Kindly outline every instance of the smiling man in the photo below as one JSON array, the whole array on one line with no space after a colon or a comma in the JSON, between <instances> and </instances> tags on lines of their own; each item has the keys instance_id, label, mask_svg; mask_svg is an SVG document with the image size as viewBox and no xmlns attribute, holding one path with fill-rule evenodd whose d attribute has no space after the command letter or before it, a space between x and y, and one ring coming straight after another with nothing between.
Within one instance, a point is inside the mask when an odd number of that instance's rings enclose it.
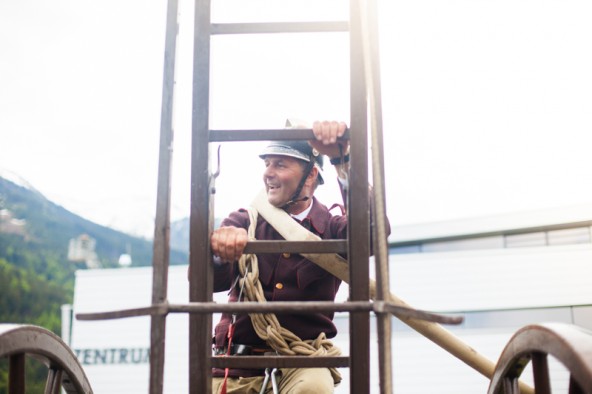
<instances>
[{"instance_id":1,"label":"smiling man","mask_svg":"<svg viewBox=\"0 0 592 394\"><path fill-rule=\"evenodd\" d=\"M303 226L322 239L347 239L347 217L343 215L333 216L326 207L313 196L317 186L324 183L321 173L324 155L328 156L339 174L346 174L349 167L349 142L337 141L345 132L346 126L344 122L325 121L314 123L313 128L315 139L311 141L280 141L269 144L260 155L264 162L263 181L268 203L285 211ZM342 281L297 253L258 254L258 278L266 301L333 301ZM215 266L214 291L230 291L229 302L241 301L238 261L242 255L248 239L247 232L251 224L248 211L241 209L229 215L211 235L211 246ZM223 314L215 329L214 352L218 355L260 355L276 351L258 335L248 314ZM331 393L335 384L340 380L339 375L326 368L304 369L281 369L277 389L282 393ZM264 380L265 370L241 369L213 369L213 393L242 393L261 392L273 392L272 379ZM333 313L285 314L276 315L281 327L289 330L304 341L333 337L338 333L333 321ZM260 240L281 240L285 239L260 215L254 229L255 239Z\"/></svg>"}]
</instances>

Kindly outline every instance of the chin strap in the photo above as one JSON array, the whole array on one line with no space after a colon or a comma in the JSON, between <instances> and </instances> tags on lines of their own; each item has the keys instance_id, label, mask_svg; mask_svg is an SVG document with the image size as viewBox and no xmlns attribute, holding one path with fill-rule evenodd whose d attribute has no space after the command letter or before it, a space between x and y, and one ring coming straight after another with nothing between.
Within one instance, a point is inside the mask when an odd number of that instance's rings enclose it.
<instances>
[{"instance_id":1,"label":"chin strap","mask_svg":"<svg viewBox=\"0 0 592 394\"><path fill-rule=\"evenodd\" d=\"M315 163L314 157L311 157L304 171L303 177L301 179L295 192L292 196L290 200L280 207L281 209L285 210L285 211L298 202L306 201L311 197L305 196L301 198L298 198L303 188L305 183L313 168Z\"/></svg>"}]
</instances>

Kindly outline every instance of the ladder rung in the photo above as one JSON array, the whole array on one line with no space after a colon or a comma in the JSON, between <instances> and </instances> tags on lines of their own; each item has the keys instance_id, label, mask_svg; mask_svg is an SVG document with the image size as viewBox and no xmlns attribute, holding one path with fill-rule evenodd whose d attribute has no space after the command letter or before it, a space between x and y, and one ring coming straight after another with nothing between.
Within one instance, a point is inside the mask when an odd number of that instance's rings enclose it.
<instances>
[{"instance_id":1,"label":"ladder rung","mask_svg":"<svg viewBox=\"0 0 592 394\"><path fill-rule=\"evenodd\" d=\"M296 33L319 32L345 32L349 31L349 22L345 21L322 21L318 22L287 22L265 23L232 23L212 24L210 33L213 35L228 34L249 34L272 33Z\"/></svg>"},{"instance_id":2,"label":"ladder rung","mask_svg":"<svg viewBox=\"0 0 592 394\"><path fill-rule=\"evenodd\" d=\"M152 315L165 315L171 313L200 313L204 314L219 313L229 313L233 312L244 313L261 313L288 312L298 314L308 314L318 312L357 312L372 311L374 303L367 301L352 301L341 303L337 303L330 301L276 301L272 303L249 302L231 303L201 302L194 302L187 304L176 304L162 303L147 307L105 312L81 313L76 313L76 319L85 321L114 319Z\"/></svg>"},{"instance_id":3,"label":"ladder rung","mask_svg":"<svg viewBox=\"0 0 592 394\"><path fill-rule=\"evenodd\" d=\"M271 303L247 302L219 304L215 302L180 304L158 304L148 307L106 312L90 313L78 313L75 317L79 320L102 320L151 315L165 315L169 313L200 313L204 314L217 313L279 313L284 312L308 314L318 312L358 312L373 311L383 313L390 313L400 318L410 318L448 324L460 324L463 320L462 316L448 316L392 304L391 302L350 301L342 303L337 303L329 301L278 301Z\"/></svg>"},{"instance_id":4,"label":"ladder rung","mask_svg":"<svg viewBox=\"0 0 592 394\"><path fill-rule=\"evenodd\" d=\"M232 368L269 368L291 368L334 367L350 367L350 361L348 356L337 356L333 357L325 356L314 357L306 356L262 356L219 356L211 357L211 363L212 367L223 368L227 367Z\"/></svg>"},{"instance_id":5,"label":"ladder rung","mask_svg":"<svg viewBox=\"0 0 592 394\"><path fill-rule=\"evenodd\" d=\"M277 141L282 140L309 140L314 139L314 135L311 129L287 129L254 129L232 130L209 130L209 142L227 142L250 141L266 141L273 140ZM339 140L348 140L351 136L348 128Z\"/></svg>"},{"instance_id":6,"label":"ladder rung","mask_svg":"<svg viewBox=\"0 0 592 394\"><path fill-rule=\"evenodd\" d=\"M172 304L168 305L168 313L230 313L235 312L240 314L245 313L280 313L305 314L331 312L365 312L373 310L373 303L369 301L362 301L337 303L330 301L282 301L266 302L262 303L250 301L245 302L215 303L204 303Z\"/></svg>"},{"instance_id":7,"label":"ladder rung","mask_svg":"<svg viewBox=\"0 0 592 394\"><path fill-rule=\"evenodd\" d=\"M347 240L341 240L307 241L278 241L262 240L260 241L252 241L248 242L245 248L245 253L257 254L258 253L298 253L347 253Z\"/></svg>"}]
</instances>

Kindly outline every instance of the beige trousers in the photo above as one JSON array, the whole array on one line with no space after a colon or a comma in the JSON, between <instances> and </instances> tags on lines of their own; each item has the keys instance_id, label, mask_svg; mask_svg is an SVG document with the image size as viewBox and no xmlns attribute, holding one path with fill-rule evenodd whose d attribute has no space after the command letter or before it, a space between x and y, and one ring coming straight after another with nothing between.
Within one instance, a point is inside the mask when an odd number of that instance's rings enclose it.
<instances>
[{"instance_id":1,"label":"beige trousers","mask_svg":"<svg viewBox=\"0 0 592 394\"><path fill-rule=\"evenodd\" d=\"M333 393L334 384L330 371L326 368L313 368L291 369L281 369L281 376L279 376L278 386L280 394L328 394ZM240 378L228 378L227 389L227 394L259 394L264 380L263 376ZM219 394L224 378L212 378L212 394ZM273 393L271 379L270 379L265 392L267 394Z\"/></svg>"}]
</instances>

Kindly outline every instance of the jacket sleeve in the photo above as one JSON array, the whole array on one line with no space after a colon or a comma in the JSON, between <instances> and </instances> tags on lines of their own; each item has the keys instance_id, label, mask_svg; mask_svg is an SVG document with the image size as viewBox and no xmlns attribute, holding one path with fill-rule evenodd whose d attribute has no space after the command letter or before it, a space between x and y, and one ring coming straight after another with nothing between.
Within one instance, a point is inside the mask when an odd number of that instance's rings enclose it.
<instances>
[{"instance_id":1,"label":"jacket sleeve","mask_svg":"<svg viewBox=\"0 0 592 394\"><path fill-rule=\"evenodd\" d=\"M214 292L218 292L225 291L230 289L235 279L238 272L238 262L228 263L223 262L217 257L213 255L214 277ZM233 212L225 219L222 221L221 226L230 226L248 229L249 223L248 213L244 210L241 210Z\"/></svg>"}]
</instances>

